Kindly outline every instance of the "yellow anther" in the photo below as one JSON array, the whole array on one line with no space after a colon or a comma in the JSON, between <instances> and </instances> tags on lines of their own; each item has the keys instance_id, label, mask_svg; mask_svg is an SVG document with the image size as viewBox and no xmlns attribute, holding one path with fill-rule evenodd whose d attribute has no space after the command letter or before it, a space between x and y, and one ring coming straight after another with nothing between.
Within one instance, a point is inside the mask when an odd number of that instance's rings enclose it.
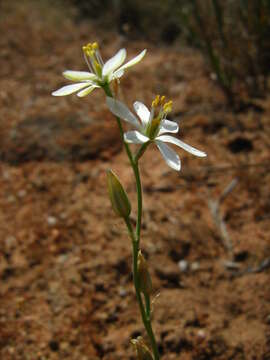
<instances>
[{"instance_id":1,"label":"yellow anther","mask_svg":"<svg viewBox=\"0 0 270 360\"><path fill-rule=\"evenodd\" d=\"M163 108L164 112L168 113L172 111L172 108L173 102L171 101L168 102L163 105Z\"/></svg>"},{"instance_id":2,"label":"yellow anther","mask_svg":"<svg viewBox=\"0 0 270 360\"><path fill-rule=\"evenodd\" d=\"M92 51L94 50L92 50L92 46L89 42L88 44L82 47L83 51L86 55L90 56Z\"/></svg>"},{"instance_id":3,"label":"yellow anther","mask_svg":"<svg viewBox=\"0 0 270 360\"><path fill-rule=\"evenodd\" d=\"M163 96L165 95L161 96L160 103L162 106L165 102L165 96Z\"/></svg>"},{"instance_id":4,"label":"yellow anther","mask_svg":"<svg viewBox=\"0 0 270 360\"><path fill-rule=\"evenodd\" d=\"M97 50L99 47L98 43L96 42L95 41L92 45L92 49L95 50Z\"/></svg>"},{"instance_id":5,"label":"yellow anther","mask_svg":"<svg viewBox=\"0 0 270 360\"><path fill-rule=\"evenodd\" d=\"M152 103L152 107L157 107L159 105L160 101L160 95L157 95L153 101Z\"/></svg>"}]
</instances>

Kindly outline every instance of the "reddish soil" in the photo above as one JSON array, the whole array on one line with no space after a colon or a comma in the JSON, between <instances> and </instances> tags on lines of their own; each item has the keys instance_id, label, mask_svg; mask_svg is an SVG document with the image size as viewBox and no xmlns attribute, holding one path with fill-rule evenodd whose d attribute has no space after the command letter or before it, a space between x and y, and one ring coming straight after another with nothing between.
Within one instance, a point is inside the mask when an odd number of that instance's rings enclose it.
<instances>
[{"instance_id":1,"label":"reddish soil","mask_svg":"<svg viewBox=\"0 0 270 360\"><path fill-rule=\"evenodd\" d=\"M133 219L136 215L134 180L125 154L122 149L115 121L106 108L101 89L81 100L75 96L55 98L50 95L51 91L67 83L60 74L65 69L85 69L80 46L90 41L99 41L105 59L121 47L126 47L130 58L146 46L149 52L143 62L128 72L122 82L122 95L130 106L136 98L149 104L156 93L164 94L174 101L173 118L181 124L180 138L208 153L207 159L199 159L180 150L182 170L179 174L168 168L154 147L147 151L141 163L141 169L144 192L144 214L142 237L142 248L148 259L155 292L155 314L153 324L164 360L175 359L251 359L270 360L270 289L269 285L270 231L270 95L235 113L227 107L223 94L212 80L202 57L196 51L177 46L173 47L157 46L139 41L130 41L89 22L75 22L72 11L42 6L42 2L4 2L0 4L0 181L0 360L51 360L60 359L85 360L104 359L108 360L135 359L129 341L143 332L133 289L131 271L131 245L122 221L114 216L107 196L105 170L110 167L120 176L133 202ZM216 200L233 178L238 180L237 185L221 204L220 209L233 245L233 258L226 248L209 209L209 200Z\"/></svg>"}]
</instances>

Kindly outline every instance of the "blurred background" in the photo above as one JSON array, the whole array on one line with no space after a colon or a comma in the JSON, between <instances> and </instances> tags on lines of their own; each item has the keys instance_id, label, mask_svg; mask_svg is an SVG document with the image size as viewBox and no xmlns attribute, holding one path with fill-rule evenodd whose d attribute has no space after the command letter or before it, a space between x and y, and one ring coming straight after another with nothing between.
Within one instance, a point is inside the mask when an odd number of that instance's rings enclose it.
<instances>
[{"instance_id":1,"label":"blurred background","mask_svg":"<svg viewBox=\"0 0 270 360\"><path fill-rule=\"evenodd\" d=\"M270 44L270 2L266 0L143 0L0 0L0 308L0 358L7 360L56 360L135 359L129 340L143 333L132 284L131 265L131 247L124 225L114 216L108 199L105 179L106 169L111 168L119 175L133 203L133 221L136 214L136 196L132 174L122 147L115 120L106 108L104 95L100 89L81 99L74 95L60 98L52 97L51 92L68 83L61 74L65 70L87 70L81 47L89 42L99 41L103 59L109 59L121 47L127 48L128 60L147 47L148 52L143 61L128 71L121 81L120 98L130 106L137 99L149 106L156 94L164 95L174 103L171 118L180 123L179 138L208 154L207 159L199 159L179 149L182 165L181 173L170 170L154 147L148 149L141 162L141 169L144 192L144 215L142 237L142 249L148 261L156 296L153 326L157 334L160 351L164 359L253 359L270 360L270 296L269 279L270 257L270 107L269 84Z\"/></svg>"}]
</instances>

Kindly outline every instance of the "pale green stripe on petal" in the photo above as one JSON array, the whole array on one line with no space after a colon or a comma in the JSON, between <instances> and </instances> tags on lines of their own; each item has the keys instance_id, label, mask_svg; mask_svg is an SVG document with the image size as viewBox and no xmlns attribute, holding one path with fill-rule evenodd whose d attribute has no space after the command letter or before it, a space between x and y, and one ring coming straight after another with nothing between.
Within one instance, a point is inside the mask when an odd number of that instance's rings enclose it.
<instances>
[{"instance_id":1,"label":"pale green stripe on petal","mask_svg":"<svg viewBox=\"0 0 270 360\"><path fill-rule=\"evenodd\" d=\"M109 77L109 82L110 82L115 79L118 79L122 77L124 73L124 70L119 70L121 71L116 70L116 71L110 74Z\"/></svg>"},{"instance_id":2,"label":"pale green stripe on petal","mask_svg":"<svg viewBox=\"0 0 270 360\"><path fill-rule=\"evenodd\" d=\"M64 96L69 95L78 91L90 85L89 84L88 82L86 83L80 83L68 85L61 88L57 90L52 93L53 96Z\"/></svg>"},{"instance_id":3,"label":"pale green stripe on petal","mask_svg":"<svg viewBox=\"0 0 270 360\"><path fill-rule=\"evenodd\" d=\"M93 73L88 72L84 71L76 71L68 70L63 72L63 76L67 79L73 81L89 81L87 80L93 81L97 79L97 76Z\"/></svg>"},{"instance_id":4,"label":"pale green stripe on petal","mask_svg":"<svg viewBox=\"0 0 270 360\"><path fill-rule=\"evenodd\" d=\"M96 85L92 85L90 86L85 89L84 89L77 94L78 97L83 97L89 94L96 88L101 87Z\"/></svg>"},{"instance_id":5,"label":"pale green stripe on petal","mask_svg":"<svg viewBox=\"0 0 270 360\"><path fill-rule=\"evenodd\" d=\"M161 141L171 143L178 146L188 152L196 156L201 157L206 157L207 155L206 153L202 152L178 139L169 135L161 135L163 136L158 136L156 139Z\"/></svg>"},{"instance_id":6,"label":"pale green stripe on petal","mask_svg":"<svg viewBox=\"0 0 270 360\"><path fill-rule=\"evenodd\" d=\"M169 166L175 170L178 171L180 171L181 167L181 162L179 157L177 153L168 146L161 141L155 140L155 142L162 155L166 162L168 166Z\"/></svg>"},{"instance_id":7,"label":"pale green stripe on petal","mask_svg":"<svg viewBox=\"0 0 270 360\"><path fill-rule=\"evenodd\" d=\"M121 66L125 60L126 56L126 50L124 49L120 49L117 53L104 64L102 71L102 75L105 76L109 75L111 73Z\"/></svg>"}]
</instances>

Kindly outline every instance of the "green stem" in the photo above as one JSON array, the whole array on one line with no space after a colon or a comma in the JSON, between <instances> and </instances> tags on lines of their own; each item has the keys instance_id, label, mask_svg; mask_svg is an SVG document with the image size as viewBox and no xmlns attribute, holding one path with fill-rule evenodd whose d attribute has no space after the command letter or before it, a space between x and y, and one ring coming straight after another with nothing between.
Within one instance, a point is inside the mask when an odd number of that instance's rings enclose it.
<instances>
[{"instance_id":1,"label":"green stem","mask_svg":"<svg viewBox=\"0 0 270 360\"><path fill-rule=\"evenodd\" d=\"M124 133L122 125L120 118L116 116L117 123L119 128L121 137L127 154L134 173L136 183L137 195L137 212L136 233L136 237L138 241L138 244L140 244L141 223L142 215L142 189L139 170L138 163L138 159L139 159L138 155L140 152L140 150L144 148L146 144L143 144L137 155L135 159L134 159L128 144L124 140ZM113 95L109 86L109 84L105 84L103 88L107 96L112 97L113 97ZM140 157L143 154L141 153Z\"/></svg>"},{"instance_id":2,"label":"green stem","mask_svg":"<svg viewBox=\"0 0 270 360\"><path fill-rule=\"evenodd\" d=\"M137 240L136 240L134 232L131 224L130 219L125 219L126 225L128 229L130 236L132 240L133 250L133 274L134 284L136 295L137 300L139 305L142 320L150 341L155 360L159 360L160 359L157 345L154 334L152 329L150 313L150 300L145 298L146 302L146 309L145 309L141 295L140 290L139 283L138 268L137 263L138 265L138 259L139 245Z\"/></svg>"},{"instance_id":3,"label":"green stem","mask_svg":"<svg viewBox=\"0 0 270 360\"><path fill-rule=\"evenodd\" d=\"M147 316L150 320L151 314L151 310L150 297L146 294L143 296L145 297L146 313Z\"/></svg>"},{"instance_id":4,"label":"green stem","mask_svg":"<svg viewBox=\"0 0 270 360\"><path fill-rule=\"evenodd\" d=\"M139 170L138 161L142 155L149 143L143 144L134 158L128 144L124 140L124 133L122 125L120 118L116 116L117 123L120 131L121 138L124 144L125 149L135 176L137 195L137 214L136 231L136 235L135 235L131 224L129 219L125 219L126 224L131 240L132 238L133 252L133 278L136 295L140 310L143 323L151 343L152 350L154 355L154 360L160 360L158 349L155 338L152 328L150 314L150 301L146 302L146 311L145 309L141 295L139 287L139 279L137 266L138 258L138 254L140 247L141 222L142 220L142 189ZM108 83L102 87L108 97L114 97Z\"/></svg>"}]
</instances>

